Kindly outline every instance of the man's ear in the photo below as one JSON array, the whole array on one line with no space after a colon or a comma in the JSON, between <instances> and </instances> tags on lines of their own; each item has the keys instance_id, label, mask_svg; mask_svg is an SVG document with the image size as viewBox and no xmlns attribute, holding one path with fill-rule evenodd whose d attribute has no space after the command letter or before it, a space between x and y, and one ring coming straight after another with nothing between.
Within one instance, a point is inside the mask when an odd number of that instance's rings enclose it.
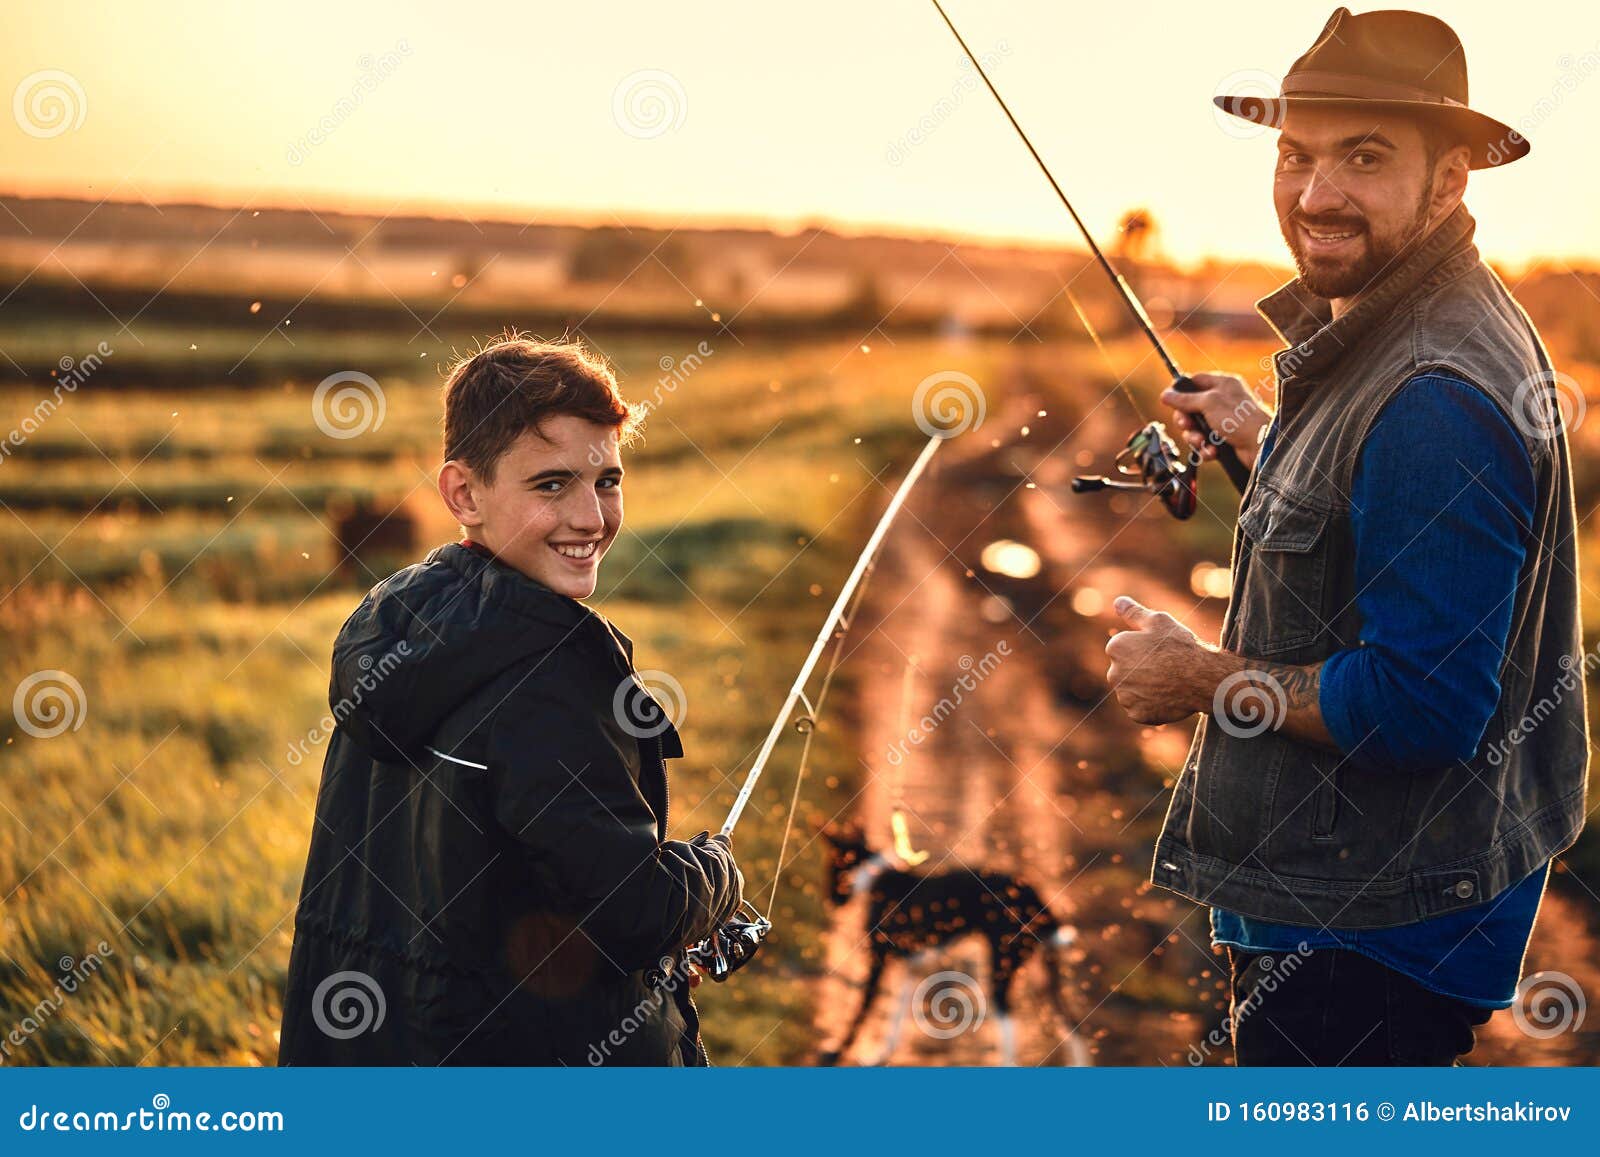
<instances>
[{"instance_id":1,"label":"man's ear","mask_svg":"<svg viewBox=\"0 0 1600 1157\"><path fill-rule=\"evenodd\" d=\"M1433 201L1429 213L1436 221L1448 215L1463 199L1470 170L1470 148L1465 145L1457 145L1442 152L1435 162L1436 166Z\"/></svg>"},{"instance_id":2,"label":"man's ear","mask_svg":"<svg viewBox=\"0 0 1600 1157\"><path fill-rule=\"evenodd\" d=\"M479 504L478 492L479 482L470 468L460 461L452 459L444 463L438 474L437 485L441 497L459 524L466 527L475 527L483 524L484 517Z\"/></svg>"}]
</instances>

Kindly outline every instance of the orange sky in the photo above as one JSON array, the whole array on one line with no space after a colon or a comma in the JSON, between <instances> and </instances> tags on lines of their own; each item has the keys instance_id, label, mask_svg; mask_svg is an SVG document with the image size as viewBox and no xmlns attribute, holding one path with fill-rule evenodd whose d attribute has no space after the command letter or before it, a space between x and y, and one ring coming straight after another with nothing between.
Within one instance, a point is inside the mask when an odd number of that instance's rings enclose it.
<instances>
[{"instance_id":1,"label":"orange sky","mask_svg":"<svg viewBox=\"0 0 1600 1157\"><path fill-rule=\"evenodd\" d=\"M811 0L803 4L395 2L230 5L183 1L12 0L0 53L0 73L14 111L0 126L0 189L103 197L437 209L518 219L538 211L675 221L735 217L790 225L821 220L856 229L1072 241L1072 226L926 0ZM1278 77L1315 36L1334 5L1328 0L1076 4L950 0L948 7L1089 224L1104 238L1126 207L1150 206L1170 256L1286 259L1269 204L1274 134L1229 134L1208 99L1235 73L1244 87ZM1468 196L1486 255L1516 264L1540 254L1599 264L1600 17L1591 4L1553 0L1461 0L1420 6L1450 21L1466 42L1474 105L1526 131L1535 148L1528 161L1473 176ZM67 117L27 106L27 80L66 94Z\"/></svg>"}]
</instances>

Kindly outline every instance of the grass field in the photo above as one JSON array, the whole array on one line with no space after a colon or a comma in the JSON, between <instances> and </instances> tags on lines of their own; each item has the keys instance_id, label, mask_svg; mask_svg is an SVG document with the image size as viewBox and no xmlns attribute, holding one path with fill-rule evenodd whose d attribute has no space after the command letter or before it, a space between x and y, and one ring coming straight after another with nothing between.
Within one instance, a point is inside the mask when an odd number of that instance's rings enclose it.
<instances>
[{"instance_id":1,"label":"grass field","mask_svg":"<svg viewBox=\"0 0 1600 1157\"><path fill-rule=\"evenodd\" d=\"M384 565L341 569L334 523L356 499L414 517L418 556L453 535L433 496L439 363L360 333L312 336L286 360L279 386L130 392L85 383L0 463L0 685L15 689L36 672L64 672L82 688L70 728L43 739L7 714L0 788L0 1032L23 1030L1 1060L21 1064L270 1064L321 758L330 640ZM955 368L1003 391L1007 343L923 339L874 345L722 342L679 382L662 370L690 350L684 335L602 337L632 398L660 396L643 444L630 455L627 528L605 565L597 606L636 640L638 665L671 671L686 687L685 758L674 767L674 834L715 827L887 492L922 440L911 419L911 391L928 373ZM795 1062L813 1048L810 977L818 971L820 857L813 847L784 870L764 965L702 995L708 1043L721 1064ZM848 808L861 774L847 709L826 716L793 850L807 841L810 822ZM771 885L798 744L783 748L738 835L739 858L760 904ZM383 423L354 439L331 438L318 427L312 397L320 376L345 367L367 370L382 383ZM1061 389L1102 394L1111 384L1091 346L1060 346ZM0 389L0 410L14 425L33 410L42 390L17 383ZM194 341L220 364L249 352L239 334L219 329ZM1209 360L1256 377L1259 347L1216 345ZM1180 533L1222 561L1226 534L1203 519ZM49 997L91 952L104 962L54 1009ZM92 334L32 334L41 348L92 348ZM1579 452L1584 515L1598 496L1586 455ZM853 672L844 669L834 705L849 704ZM1155 381L1138 380L1147 416ZM1599 559L1585 519L1585 557ZM1600 602L1585 610L1593 640Z\"/></svg>"}]
</instances>

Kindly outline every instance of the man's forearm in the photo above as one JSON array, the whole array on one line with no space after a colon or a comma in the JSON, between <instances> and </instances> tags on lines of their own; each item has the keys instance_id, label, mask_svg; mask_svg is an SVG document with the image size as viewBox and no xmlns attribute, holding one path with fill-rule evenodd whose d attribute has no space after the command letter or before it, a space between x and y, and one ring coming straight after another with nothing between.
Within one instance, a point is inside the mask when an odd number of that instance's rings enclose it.
<instances>
[{"instance_id":1,"label":"man's forearm","mask_svg":"<svg viewBox=\"0 0 1600 1157\"><path fill-rule=\"evenodd\" d=\"M1219 726L1229 722L1253 732L1276 730L1302 741L1337 749L1338 745L1325 725L1319 704L1323 662L1307 665L1282 664L1209 649L1195 669L1196 688L1204 703L1196 709L1219 718Z\"/></svg>"}]
</instances>

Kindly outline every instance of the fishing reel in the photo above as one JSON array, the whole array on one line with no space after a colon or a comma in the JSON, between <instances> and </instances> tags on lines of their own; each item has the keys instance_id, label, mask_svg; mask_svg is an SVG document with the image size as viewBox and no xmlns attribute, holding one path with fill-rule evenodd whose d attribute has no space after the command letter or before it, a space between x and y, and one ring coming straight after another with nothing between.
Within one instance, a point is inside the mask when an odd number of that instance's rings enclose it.
<instances>
[{"instance_id":1,"label":"fishing reel","mask_svg":"<svg viewBox=\"0 0 1600 1157\"><path fill-rule=\"evenodd\" d=\"M1198 505L1198 480L1199 454L1191 449L1185 456L1160 421L1151 421L1134 433L1116 457L1115 463L1120 474L1138 476L1139 481L1124 481L1101 476L1077 476L1072 481L1072 492L1085 493L1109 489L1148 491L1157 495L1170 514L1183 521L1193 515Z\"/></svg>"},{"instance_id":2,"label":"fishing reel","mask_svg":"<svg viewBox=\"0 0 1600 1157\"><path fill-rule=\"evenodd\" d=\"M714 981L721 982L752 959L772 927L771 922L747 903L742 902L735 915L721 925L708 937L684 951L687 964L698 968Z\"/></svg>"}]
</instances>

